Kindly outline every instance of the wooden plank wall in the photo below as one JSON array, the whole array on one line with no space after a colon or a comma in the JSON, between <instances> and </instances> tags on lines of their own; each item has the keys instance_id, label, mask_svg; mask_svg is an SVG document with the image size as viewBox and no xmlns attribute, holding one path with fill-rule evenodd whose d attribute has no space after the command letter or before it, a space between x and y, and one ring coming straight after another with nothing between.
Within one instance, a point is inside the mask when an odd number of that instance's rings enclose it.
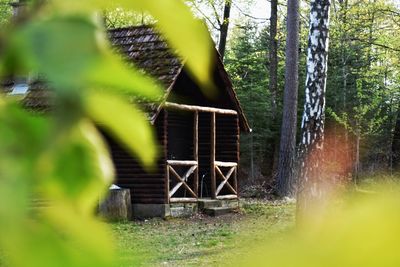
<instances>
[{"instance_id":1,"label":"wooden plank wall","mask_svg":"<svg viewBox=\"0 0 400 267\"><path fill-rule=\"evenodd\" d=\"M159 204L166 203L167 197L165 170L166 166L165 148L166 133L164 127L164 112L161 112L154 125L157 133L157 137L160 147L160 156L157 162L157 165L154 171L150 173L145 171L141 166L138 161L133 158L128 152L113 139L106 135L105 136L110 149L113 160L116 170L117 179L116 184L121 187L131 189L131 195L132 203L155 204Z\"/></svg>"}]
</instances>

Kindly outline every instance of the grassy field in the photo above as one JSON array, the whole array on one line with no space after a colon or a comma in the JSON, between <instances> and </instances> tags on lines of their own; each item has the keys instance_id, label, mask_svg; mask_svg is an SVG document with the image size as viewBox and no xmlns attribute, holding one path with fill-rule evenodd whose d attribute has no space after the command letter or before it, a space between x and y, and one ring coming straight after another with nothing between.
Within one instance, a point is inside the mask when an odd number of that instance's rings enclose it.
<instances>
[{"instance_id":1,"label":"grassy field","mask_svg":"<svg viewBox=\"0 0 400 267\"><path fill-rule=\"evenodd\" d=\"M111 225L114 234L117 241L117 247L120 267L135 266L220 266L233 255L246 252L246 244L265 237L274 238L280 234L291 230L294 225L294 204L278 202L244 201L240 212L214 218L202 215L197 215L191 218L163 220L159 219L121 223L115 223ZM262 238L258 233L263 233Z\"/></svg>"}]
</instances>

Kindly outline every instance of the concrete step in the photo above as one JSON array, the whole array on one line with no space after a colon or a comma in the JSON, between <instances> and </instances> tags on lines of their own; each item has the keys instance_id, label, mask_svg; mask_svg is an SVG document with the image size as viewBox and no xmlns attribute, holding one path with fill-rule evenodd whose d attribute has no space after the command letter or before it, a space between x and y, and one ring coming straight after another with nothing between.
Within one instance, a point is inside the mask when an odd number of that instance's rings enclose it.
<instances>
[{"instance_id":1,"label":"concrete step","mask_svg":"<svg viewBox=\"0 0 400 267\"><path fill-rule=\"evenodd\" d=\"M170 206L170 216L175 217L188 217L196 213L197 213L197 205L196 205L192 203L187 203L189 204L184 204L178 205L180 204L174 204Z\"/></svg>"},{"instance_id":2,"label":"concrete step","mask_svg":"<svg viewBox=\"0 0 400 267\"><path fill-rule=\"evenodd\" d=\"M235 208L235 209L239 208L239 200L237 199L233 199L231 200L220 200L222 205L220 206L225 207Z\"/></svg>"},{"instance_id":3,"label":"concrete step","mask_svg":"<svg viewBox=\"0 0 400 267\"><path fill-rule=\"evenodd\" d=\"M208 215L213 216L218 216L230 213L234 211L236 209L229 207L213 207L209 208L203 209L203 212Z\"/></svg>"},{"instance_id":4,"label":"concrete step","mask_svg":"<svg viewBox=\"0 0 400 267\"><path fill-rule=\"evenodd\" d=\"M222 207L222 201L213 199L199 199L198 202L198 208L201 210L205 209L218 207Z\"/></svg>"}]
</instances>

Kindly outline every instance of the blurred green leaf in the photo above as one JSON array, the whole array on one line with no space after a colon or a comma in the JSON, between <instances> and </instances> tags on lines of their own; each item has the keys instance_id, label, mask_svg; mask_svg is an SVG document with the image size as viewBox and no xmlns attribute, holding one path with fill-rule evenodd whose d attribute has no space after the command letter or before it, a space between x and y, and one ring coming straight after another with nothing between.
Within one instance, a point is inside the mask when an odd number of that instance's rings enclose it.
<instances>
[{"instance_id":1,"label":"blurred green leaf","mask_svg":"<svg viewBox=\"0 0 400 267\"><path fill-rule=\"evenodd\" d=\"M263 241L253 242L246 244L246 252L240 253L229 261L226 265L245 266L265 266L267 262L269 266L296 267L335 267L339 266L350 267L356 266L371 267L383 266L388 267L395 267L400 265L400 256L398 252L398 246L400 239L400 215L398 211L400 207L399 188L390 188L380 189L381 194L363 194L363 196L351 197L344 204L342 198L339 203L336 198L331 200L328 208L324 209L322 215L317 211L296 231L272 240L266 236ZM266 233L255 233L262 237Z\"/></svg>"},{"instance_id":2,"label":"blurred green leaf","mask_svg":"<svg viewBox=\"0 0 400 267\"><path fill-rule=\"evenodd\" d=\"M43 136L40 135L38 128L45 129L46 126L41 119L29 115L29 113L23 110L14 103L9 103L0 98L0 194L0 201L4 204L0 206L0 236L11 230L10 228L15 226L26 214L28 205L29 189L32 185L31 170L34 164L34 160L43 142ZM0 242L5 241L0 238Z\"/></svg>"},{"instance_id":3,"label":"blurred green leaf","mask_svg":"<svg viewBox=\"0 0 400 267\"><path fill-rule=\"evenodd\" d=\"M86 107L88 115L101 127L117 138L133 153L141 160L144 165L148 167L155 163L158 151L155 141L155 136L152 128L149 122L144 115L134 104L128 104L120 98L114 95L91 92L86 101Z\"/></svg>"},{"instance_id":4,"label":"blurred green leaf","mask_svg":"<svg viewBox=\"0 0 400 267\"><path fill-rule=\"evenodd\" d=\"M43 155L39 162L39 166L43 166L42 170L47 168L47 179L43 182L41 190L43 194L52 199L60 199L69 201L85 214L90 214L93 208L98 204L98 200L112 182L114 175L113 166L108 152L98 132L90 122L83 120L69 132L61 133L56 142L51 147L49 151Z\"/></svg>"},{"instance_id":5,"label":"blurred green leaf","mask_svg":"<svg viewBox=\"0 0 400 267\"><path fill-rule=\"evenodd\" d=\"M104 225L96 221L91 217L83 216L72 209L68 202L58 203L53 202L51 207L36 210L37 215L33 218L17 221L16 227L12 227L2 238L9 237L7 241L7 246L2 246L7 249L7 263L11 266L32 267L30 266L53 267L68 267L72 266L77 267L99 267L112 266L113 258L113 251L109 234Z\"/></svg>"},{"instance_id":6,"label":"blurred green leaf","mask_svg":"<svg viewBox=\"0 0 400 267\"><path fill-rule=\"evenodd\" d=\"M136 69L125 66L123 64L115 55L108 53L103 56L98 64L89 70L86 77L88 84L92 84L93 86L105 89L114 88L119 90L120 92L136 96L143 96L148 102L149 100L156 101L160 101L163 95L163 89L157 82Z\"/></svg>"},{"instance_id":7,"label":"blurred green leaf","mask_svg":"<svg viewBox=\"0 0 400 267\"><path fill-rule=\"evenodd\" d=\"M74 254L72 258L78 261L69 266L111 266L114 260L114 252L110 233L108 231L104 223L94 220L89 216L82 216L66 202L61 202L52 206L51 208L44 210L43 215L47 222L55 226L57 231L62 235L66 234L70 237L69 239L63 238L62 239ZM56 261L56 264L51 266L58 266Z\"/></svg>"}]
</instances>

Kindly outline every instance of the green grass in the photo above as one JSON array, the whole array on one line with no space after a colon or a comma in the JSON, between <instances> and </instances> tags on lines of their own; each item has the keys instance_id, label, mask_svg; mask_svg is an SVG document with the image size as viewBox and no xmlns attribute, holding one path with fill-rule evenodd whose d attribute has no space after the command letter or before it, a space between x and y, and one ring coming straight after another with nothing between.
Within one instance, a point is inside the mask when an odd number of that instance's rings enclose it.
<instances>
[{"instance_id":1,"label":"green grass","mask_svg":"<svg viewBox=\"0 0 400 267\"><path fill-rule=\"evenodd\" d=\"M294 205L290 204L255 201L246 201L240 213L226 215L216 218L200 215L189 218L164 220L158 219L110 224L117 241L118 260L118 266L124 267L131 266L221 266L232 254L245 253L247 242L251 242L261 238L259 233L264 233L263 238L276 236L293 228L294 222Z\"/></svg>"}]
</instances>

